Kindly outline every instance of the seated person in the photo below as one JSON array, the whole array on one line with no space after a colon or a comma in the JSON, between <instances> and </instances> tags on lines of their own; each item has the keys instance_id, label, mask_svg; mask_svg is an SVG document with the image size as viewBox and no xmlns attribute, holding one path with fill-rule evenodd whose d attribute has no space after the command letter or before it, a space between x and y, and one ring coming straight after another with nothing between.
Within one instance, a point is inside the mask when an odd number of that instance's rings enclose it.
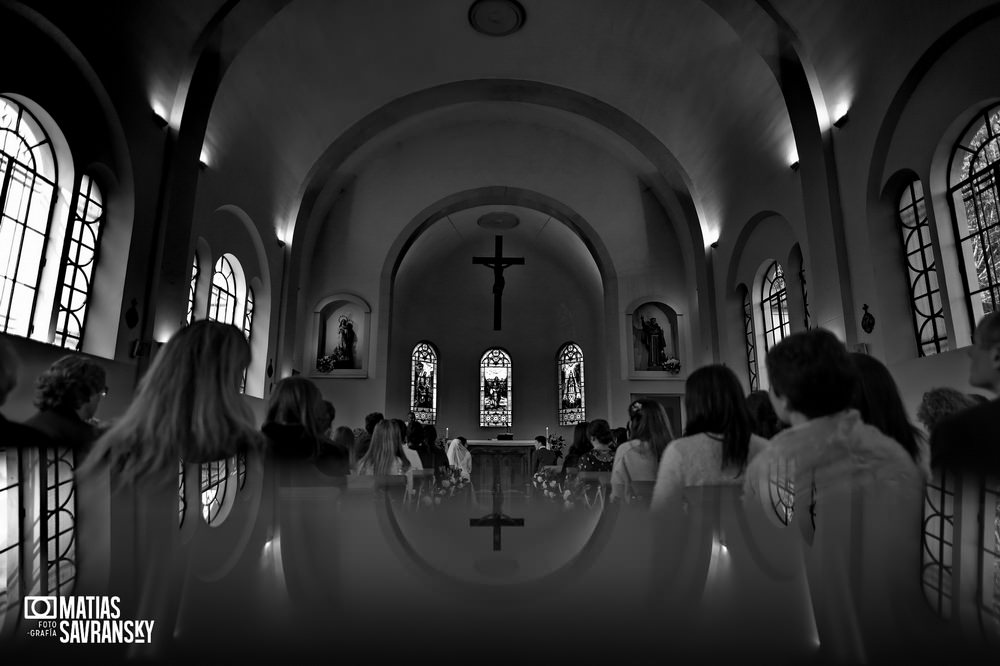
<instances>
[{"instance_id":1,"label":"seated person","mask_svg":"<svg viewBox=\"0 0 1000 666\"><path fill-rule=\"evenodd\" d=\"M562 464L562 469L564 474L568 468L579 468L579 463L580 457L591 449L591 444L587 436L588 421L581 421L575 425L574 432L573 441L568 450Z\"/></svg>"},{"instance_id":2,"label":"seated person","mask_svg":"<svg viewBox=\"0 0 1000 666\"><path fill-rule=\"evenodd\" d=\"M619 445L616 449L612 471L610 500L617 501L649 500L651 496L651 488L648 496L643 495L636 484L652 485L656 478L660 459L669 442L673 439L673 433L665 407L654 400L641 399L632 403L629 408L630 419L629 430L634 439Z\"/></svg>"},{"instance_id":3,"label":"seated person","mask_svg":"<svg viewBox=\"0 0 1000 666\"><path fill-rule=\"evenodd\" d=\"M578 466L580 471L611 472L614 464L613 435L607 420L597 419L587 425L586 435L592 448L580 457Z\"/></svg>"},{"instance_id":4,"label":"seated person","mask_svg":"<svg viewBox=\"0 0 1000 666\"><path fill-rule=\"evenodd\" d=\"M536 445L533 474L543 467L548 466L555 465L559 457L559 453L550 449L547 439L544 436L540 435L535 437Z\"/></svg>"},{"instance_id":5,"label":"seated person","mask_svg":"<svg viewBox=\"0 0 1000 666\"><path fill-rule=\"evenodd\" d=\"M39 410L24 424L44 434L55 445L68 447L81 451L86 450L101 434L94 417L102 399L107 392L105 372L100 365L86 357L77 355L69 355L61 358L51 365L36 381L36 394L34 404Z\"/></svg>"},{"instance_id":6,"label":"seated person","mask_svg":"<svg viewBox=\"0 0 1000 666\"><path fill-rule=\"evenodd\" d=\"M356 461L361 459L367 451L370 444L375 425L384 419L383 413L373 412L365 416L365 426L364 431L357 436L355 440L355 448L353 454L352 459Z\"/></svg>"},{"instance_id":7,"label":"seated person","mask_svg":"<svg viewBox=\"0 0 1000 666\"><path fill-rule=\"evenodd\" d=\"M344 480L349 471L349 451L324 436L324 425L329 412L316 385L310 380L300 376L292 376L279 381L272 392L262 431L267 438L269 455L285 472L298 469L301 463L308 463L327 475Z\"/></svg>"},{"instance_id":8,"label":"seated person","mask_svg":"<svg viewBox=\"0 0 1000 666\"><path fill-rule=\"evenodd\" d=\"M949 387L936 387L925 392L917 411L917 417L927 433L931 433L941 421L980 404L971 395Z\"/></svg>"},{"instance_id":9,"label":"seated person","mask_svg":"<svg viewBox=\"0 0 1000 666\"><path fill-rule=\"evenodd\" d=\"M48 439L37 431L27 426L7 420L4 416L0 413L0 442L7 446L20 447L40 446L48 443ZM7 397L17 385L18 365L13 349L5 339L0 336L0 407L5 403Z\"/></svg>"},{"instance_id":10,"label":"seated person","mask_svg":"<svg viewBox=\"0 0 1000 666\"><path fill-rule=\"evenodd\" d=\"M357 462L357 474L363 476L393 476L406 474L411 469L409 460L404 452L405 448L401 434L401 429L395 426L390 421L382 420L375 425L372 435L371 444L365 455Z\"/></svg>"},{"instance_id":11,"label":"seated person","mask_svg":"<svg viewBox=\"0 0 1000 666\"><path fill-rule=\"evenodd\" d=\"M447 457L450 466L459 468L462 472L463 476L467 477L471 476L472 460L472 456L467 447L467 441L465 437L460 436L451 440L447 453Z\"/></svg>"}]
</instances>

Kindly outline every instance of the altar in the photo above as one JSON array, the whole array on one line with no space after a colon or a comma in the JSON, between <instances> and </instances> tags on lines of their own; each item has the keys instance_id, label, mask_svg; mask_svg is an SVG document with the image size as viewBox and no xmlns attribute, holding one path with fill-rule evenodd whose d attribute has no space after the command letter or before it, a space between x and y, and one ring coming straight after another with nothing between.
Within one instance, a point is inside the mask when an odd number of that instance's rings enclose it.
<instances>
[{"instance_id":1,"label":"altar","mask_svg":"<svg viewBox=\"0 0 1000 666\"><path fill-rule=\"evenodd\" d=\"M499 483L501 491L515 491L526 492L530 486L534 463L536 444L535 440L467 440L467 446L472 456L472 465L471 478L473 486L476 490L494 490Z\"/></svg>"}]
</instances>

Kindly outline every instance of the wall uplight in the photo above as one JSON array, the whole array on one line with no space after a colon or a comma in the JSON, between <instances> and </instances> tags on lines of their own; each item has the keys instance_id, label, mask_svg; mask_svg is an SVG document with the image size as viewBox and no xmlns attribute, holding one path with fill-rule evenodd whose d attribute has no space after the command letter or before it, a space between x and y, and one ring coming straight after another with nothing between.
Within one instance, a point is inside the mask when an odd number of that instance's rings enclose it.
<instances>
[{"instance_id":1,"label":"wall uplight","mask_svg":"<svg viewBox=\"0 0 1000 666\"><path fill-rule=\"evenodd\" d=\"M845 101L838 104L834 109L832 117L834 117L833 126L840 128L847 124L849 119L848 112L850 107L849 103Z\"/></svg>"}]
</instances>

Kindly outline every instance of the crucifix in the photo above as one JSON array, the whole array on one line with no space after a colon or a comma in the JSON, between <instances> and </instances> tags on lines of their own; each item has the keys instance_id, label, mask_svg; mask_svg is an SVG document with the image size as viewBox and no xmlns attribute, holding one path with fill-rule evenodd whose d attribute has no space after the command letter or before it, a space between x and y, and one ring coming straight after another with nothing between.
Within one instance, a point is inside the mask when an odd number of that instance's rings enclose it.
<instances>
[{"instance_id":1,"label":"crucifix","mask_svg":"<svg viewBox=\"0 0 1000 666\"><path fill-rule=\"evenodd\" d=\"M481 518L470 519L470 526L493 527L493 551L501 551L501 531L503 526L524 526L524 518L512 518L502 513L502 494L499 473L499 462L494 460L494 481L493 504L493 512Z\"/></svg>"},{"instance_id":2,"label":"crucifix","mask_svg":"<svg viewBox=\"0 0 1000 666\"><path fill-rule=\"evenodd\" d=\"M473 264L485 265L493 269L494 277L493 293L494 297L494 330L501 331L501 298L505 283L503 272L505 268L514 265L522 265L526 262L523 257L503 257L502 246L502 235L495 235L495 255L491 257L473 257Z\"/></svg>"}]
</instances>

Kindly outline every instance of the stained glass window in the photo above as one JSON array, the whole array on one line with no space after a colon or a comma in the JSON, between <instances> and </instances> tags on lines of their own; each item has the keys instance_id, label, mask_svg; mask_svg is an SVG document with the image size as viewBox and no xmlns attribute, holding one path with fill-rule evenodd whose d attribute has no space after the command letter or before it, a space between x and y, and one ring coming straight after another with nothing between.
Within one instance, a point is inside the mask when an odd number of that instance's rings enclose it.
<instances>
[{"instance_id":1,"label":"stained glass window","mask_svg":"<svg viewBox=\"0 0 1000 666\"><path fill-rule=\"evenodd\" d=\"M560 349L558 357L558 398L559 402L558 421L560 426L573 425L585 420L584 365L582 349L574 343L567 343Z\"/></svg>"},{"instance_id":2,"label":"stained glass window","mask_svg":"<svg viewBox=\"0 0 1000 666\"><path fill-rule=\"evenodd\" d=\"M195 318L195 308L197 284L200 272L200 267L197 255L195 255L193 259L189 291L187 310L187 323L190 324Z\"/></svg>"},{"instance_id":3,"label":"stained glass window","mask_svg":"<svg viewBox=\"0 0 1000 666\"><path fill-rule=\"evenodd\" d=\"M753 325L753 313L750 292L745 287L741 287L743 294L744 323L745 339L745 346L748 369L749 382L751 391L756 391L760 389L759 371L756 350L756 340Z\"/></svg>"},{"instance_id":4,"label":"stained glass window","mask_svg":"<svg viewBox=\"0 0 1000 666\"><path fill-rule=\"evenodd\" d=\"M208 319L235 325L237 321L238 290L236 275L230 255L223 255L216 263L211 286Z\"/></svg>"},{"instance_id":5,"label":"stained glass window","mask_svg":"<svg viewBox=\"0 0 1000 666\"><path fill-rule=\"evenodd\" d=\"M33 332L32 324L53 207L56 199L56 164L51 141L35 118L20 105L7 98L0 97L0 331L26 337Z\"/></svg>"},{"instance_id":6,"label":"stained glass window","mask_svg":"<svg viewBox=\"0 0 1000 666\"><path fill-rule=\"evenodd\" d=\"M937 278L936 266L922 185L919 180L914 180L907 185L900 197L898 208L900 229L910 287L911 307L919 357L947 351L948 343L941 294Z\"/></svg>"},{"instance_id":7,"label":"stained glass window","mask_svg":"<svg viewBox=\"0 0 1000 666\"><path fill-rule=\"evenodd\" d=\"M979 321L984 315L996 311L1000 305L1000 218L997 207L1000 203L1000 195L998 171L1000 167L1000 104L984 111L971 122L952 155L949 188L952 199L957 242L961 248L959 258L962 265L972 323Z\"/></svg>"},{"instance_id":8,"label":"stained glass window","mask_svg":"<svg viewBox=\"0 0 1000 666\"><path fill-rule=\"evenodd\" d=\"M87 176L82 176L77 194L76 207L68 233L56 326L55 344L74 350L80 349L85 328L93 275L102 228L105 217L102 194L93 179Z\"/></svg>"},{"instance_id":9,"label":"stained glass window","mask_svg":"<svg viewBox=\"0 0 1000 666\"><path fill-rule=\"evenodd\" d=\"M410 400L411 410L419 422L426 424L436 424L438 365L438 355L433 345L427 342L420 342L415 346L411 355L411 387Z\"/></svg>"},{"instance_id":10,"label":"stained glass window","mask_svg":"<svg viewBox=\"0 0 1000 666\"><path fill-rule=\"evenodd\" d=\"M782 268L778 262L774 260L765 273L761 288L761 307L763 316L765 349L770 349L790 333L789 317L786 286Z\"/></svg>"},{"instance_id":11,"label":"stained glass window","mask_svg":"<svg viewBox=\"0 0 1000 666\"><path fill-rule=\"evenodd\" d=\"M503 350L499 348L493 348L486 351L481 358L480 409L480 427L510 427L512 423L512 387L511 382L512 368L510 356Z\"/></svg>"},{"instance_id":12,"label":"stained glass window","mask_svg":"<svg viewBox=\"0 0 1000 666\"><path fill-rule=\"evenodd\" d=\"M955 508L955 477L951 474L946 474L943 470L934 468L933 477L926 487L923 514L923 528L921 556L922 571L921 580L925 598L937 614L948 620L951 616L951 601Z\"/></svg>"}]
</instances>

